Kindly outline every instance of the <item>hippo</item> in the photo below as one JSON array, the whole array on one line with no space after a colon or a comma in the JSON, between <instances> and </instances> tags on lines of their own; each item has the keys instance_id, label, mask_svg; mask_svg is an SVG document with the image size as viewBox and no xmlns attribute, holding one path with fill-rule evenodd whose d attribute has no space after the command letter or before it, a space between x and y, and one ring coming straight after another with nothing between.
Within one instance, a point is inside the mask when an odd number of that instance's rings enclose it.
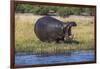
<instances>
[{"instance_id":1,"label":"hippo","mask_svg":"<svg viewBox=\"0 0 100 69\"><path fill-rule=\"evenodd\" d=\"M53 17L49 16L45 16L40 18L36 21L34 29L34 31L36 35L41 41L46 42L51 42L56 41L57 42L61 41L65 41L69 39L72 34L71 31L71 27L77 26L78 25L74 22L67 22L65 23Z\"/></svg>"}]
</instances>

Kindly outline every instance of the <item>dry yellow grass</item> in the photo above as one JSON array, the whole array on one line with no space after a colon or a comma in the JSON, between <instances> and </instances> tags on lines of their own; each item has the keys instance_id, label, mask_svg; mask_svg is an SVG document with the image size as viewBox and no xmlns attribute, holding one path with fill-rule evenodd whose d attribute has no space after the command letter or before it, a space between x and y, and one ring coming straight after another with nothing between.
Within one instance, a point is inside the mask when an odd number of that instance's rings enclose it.
<instances>
[{"instance_id":1,"label":"dry yellow grass","mask_svg":"<svg viewBox=\"0 0 100 69\"><path fill-rule=\"evenodd\" d=\"M75 21L77 23L77 27L73 28L72 27L72 32L74 35L74 39L75 41L71 43L62 43L58 44L54 42L50 43L41 42L36 36L34 32L34 25L38 18L39 20L39 18L43 16L39 16L30 14L16 14L15 17L15 39L16 45L15 43L16 47L16 52L26 52L41 53L61 53L66 51L77 50L93 50L94 48L94 17L90 17L78 16L71 16L66 18L56 17L54 17L64 22L71 21Z\"/></svg>"}]
</instances>

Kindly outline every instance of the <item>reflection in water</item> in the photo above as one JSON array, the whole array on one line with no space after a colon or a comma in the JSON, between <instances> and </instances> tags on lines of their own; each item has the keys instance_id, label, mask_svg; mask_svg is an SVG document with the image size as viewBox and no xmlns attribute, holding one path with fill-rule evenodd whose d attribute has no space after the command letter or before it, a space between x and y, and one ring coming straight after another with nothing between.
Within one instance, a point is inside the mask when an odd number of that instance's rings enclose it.
<instances>
[{"instance_id":1,"label":"reflection in water","mask_svg":"<svg viewBox=\"0 0 100 69\"><path fill-rule=\"evenodd\" d=\"M47 54L43 55L45 54L39 55L38 55L34 54L36 55L32 54L20 53L16 53L15 58L15 64L17 65L21 65L28 64L26 65L30 64L28 65L33 64L49 64L60 63L64 63L77 62L92 61L94 61L95 55L94 57L94 52L92 51L77 51L75 52L67 52L63 54L56 54L50 55L52 54Z\"/></svg>"}]
</instances>

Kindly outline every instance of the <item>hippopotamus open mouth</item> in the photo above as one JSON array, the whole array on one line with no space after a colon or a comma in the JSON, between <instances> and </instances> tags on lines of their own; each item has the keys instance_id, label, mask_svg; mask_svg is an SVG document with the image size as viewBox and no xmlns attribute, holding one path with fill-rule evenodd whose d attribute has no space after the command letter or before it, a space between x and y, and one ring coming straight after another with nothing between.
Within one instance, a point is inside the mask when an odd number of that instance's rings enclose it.
<instances>
[{"instance_id":1,"label":"hippopotamus open mouth","mask_svg":"<svg viewBox=\"0 0 100 69\"><path fill-rule=\"evenodd\" d=\"M71 28L76 26L78 25L74 22L67 22L65 29L65 33L64 40L74 39L73 38L73 36L71 32Z\"/></svg>"}]
</instances>

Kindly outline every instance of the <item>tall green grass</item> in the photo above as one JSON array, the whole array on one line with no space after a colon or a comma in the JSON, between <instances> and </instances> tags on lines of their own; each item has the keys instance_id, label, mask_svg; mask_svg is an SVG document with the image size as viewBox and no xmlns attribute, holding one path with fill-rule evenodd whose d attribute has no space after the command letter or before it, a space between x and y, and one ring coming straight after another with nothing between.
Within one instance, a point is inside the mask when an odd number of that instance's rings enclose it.
<instances>
[{"instance_id":1,"label":"tall green grass","mask_svg":"<svg viewBox=\"0 0 100 69\"><path fill-rule=\"evenodd\" d=\"M74 38L73 41L68 43L69 42L65 43L58 43L54 42L50 43L42 42L37 38L34 32L34 25L38 18L39 20L39 18L43 16L38 16L30 14L16 14L15 17L15 51L18 52L24 52L31 53L29 52L34 53L41 54L45 53L43 54L47 53L52 54L59 53L63 53L67 51L85 50L93 50L94 48L94 18L92 17L76 16L71 16L67 18L55 17L56 18L64 22L71 21L75 21L77 23L77 27L72 28L72 33L74 34Z\"/></svg>"}]
</instances>

